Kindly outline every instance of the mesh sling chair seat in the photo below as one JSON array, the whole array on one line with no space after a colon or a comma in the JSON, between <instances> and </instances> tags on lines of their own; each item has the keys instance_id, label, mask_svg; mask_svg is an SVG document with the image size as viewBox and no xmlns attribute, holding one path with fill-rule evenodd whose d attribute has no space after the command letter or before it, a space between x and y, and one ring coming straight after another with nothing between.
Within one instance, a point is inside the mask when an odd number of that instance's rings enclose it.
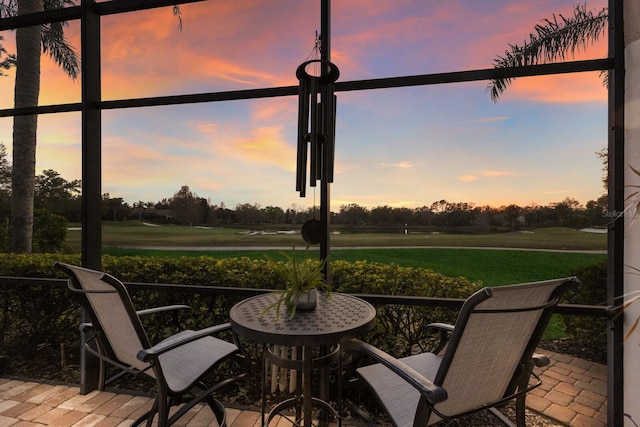
<instances>
[{"instance_id":1,"label":"mesh sling chair seat","mask_svg":"<svg viewBox=\"0 0 640 427\"><path fill-rule=\"evenodd\" d=\"M533 366L543 366L549 363L548 358L534 353L561 294L579 282L576 277L538 282L481 289L466 300L461 309L455 325L435 324L427 326L440 335L441 345L432 353L422 353L398 359L367 343L354 339L343 347L366 354L374 360L375 364L358 368L356 372L371 389L393 425L400 427L427 426L487 409L504 424L512 425L509 419L494 408L516 399L516 422L518 426L525 426L525 393L541 384L533 370Z\"/></svg>"},{"instance_id":2,"label":"mesh sling chair seat","mask_svg":"<svg viewBox=\"0 0 640 427\"><path fill-rule=\"evenodd\" d=\"M126 289L122 282L112 276L102 272L57 262L54 266L69 275L68 288L81 296L82 304L90 317L93 333L105 341L109 355L103 354L98 355L114 365L134 373L143 372L156 380L157 394L152 408L131 425L136 426L145 421L150 426L157 414L157 426L170 426L196 404L206 402L213 412L220 427L226 426L225 408L219 401L212 397L212 393L224 385L246 375L242 374L209 387L204 382L204 378L226 360L240 352L236 344L211 336L231 329L228 323L196 331L184 330L154 345L150 343ZM177 411L169 416L170 406L183 404Z\"/></svg>"},{"instance_id":3,"label":"mesh sling chair seat","mask_svg":"<svg viewBox=\"0 0 640 427\"><path fill-rule=\"evenodd\" d=\"M79 329L83 338L82 342L85 344L85 350L97 357L98 368L97 389L103 391L109 386L128 374L136 375L145 373L132 367L118 362L114 352L104 334L96 332L91 322L80 323ZM140 310L136 310L136 314L142 319L145 316L161 313L173 312L173 317L180 311L190 311L191 307L187 305L169 305Z\"/></svg>"}]
</instances>

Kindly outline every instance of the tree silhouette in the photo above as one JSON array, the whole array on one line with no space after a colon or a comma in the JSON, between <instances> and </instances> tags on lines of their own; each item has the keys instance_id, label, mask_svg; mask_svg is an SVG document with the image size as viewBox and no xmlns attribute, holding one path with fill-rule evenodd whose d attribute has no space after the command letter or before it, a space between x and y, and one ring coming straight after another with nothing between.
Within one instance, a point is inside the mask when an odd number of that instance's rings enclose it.
<instances>
[{"instance_id":1,"label":"tree silhouette","mask_svg":"<svg viewBox=\"0 0 640 427\"><path fill-rule=\"evenodd\" d=\"M79 72L79 60L77 54L64 38L65 21L16 29L16 55L9 58L8 65L15 65L16 71L14 94L14 108L38 106L40 88L40 59L42 51L47 54L71 77L75 79ZM37 125L37 114L36 115L14 116L13 131L13 158L11 208L11 247L14 252L31 254L32 248L34 208L35 170ZM74 4L73 0L0 0L0 17L21 15L55 9Z\"/></svg>"}]
</instances>

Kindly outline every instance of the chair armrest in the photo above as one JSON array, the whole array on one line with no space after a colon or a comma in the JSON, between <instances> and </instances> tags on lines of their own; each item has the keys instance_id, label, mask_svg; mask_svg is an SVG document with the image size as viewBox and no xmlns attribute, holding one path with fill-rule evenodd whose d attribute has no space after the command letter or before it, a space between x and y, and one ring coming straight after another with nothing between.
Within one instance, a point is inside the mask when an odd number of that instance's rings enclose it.
<instances>
[{"instance_id":1,"label":"chair armrest","mask_svg":"<svg viewBox=\"0 0 640 427\"><path fill-rule=\"evenodd\" d=\"M78 328L81 333L88 333L93 332L93 328L94 330L92 323L86 322L85 323L81 323Z\"/></svg>"},{"instance_id":2,"label":"chair armrest","mask_svg":"<svg viewBox=\"0 0 640 427\"><path fill-rule=\"evenodd\" d=\"M142 315L157 313L167 311L186 309L187 310L191 310L191 307L187 305L172 305L168 306L164 306L147 309L136 311L136 312L139 316Z\"/></svg>"},{"instance_id":3,"label":"chair armrest","mask_svg":"<svg viewBox=\"0 0 640 427\"><path fill-rule=\"evenodd\" d=\"M447 399L447 392L443 387L437 386L412 368L406 365L406 364L374 346L355 338L340 344L344 349L364 352L375 360L390 369L415 388L432 404L441 402Z\"/></svg>"},{"instance_id":4,"label":"chair armrest","mask_svg":"<svg viewBox=\"0 0 640 427\"><path fill-rule=\"evenodd\" d=\"M173 305L169 306L164 306L141 310L136 311L137 315L143 315L163 312L168 311L186 309L191 310L191 307L187 305ZM88 322L84 322L79 325L79 329L81 333L88 333L93 331L93 327L92 323Z\"/></svg>"},{"instance_id":5,"label":"chair armrest","mask_svg":"<svg viewBox=\"0 0 640 427\"><path fill-rule=\"evenodd\" d=\"M140 350L137 355L137 357L140 361L147 362L168 351L179 347L190 342L194 341L213 334L231 329L230 323L225 323L196 331L188 330L183 331L176 334L147 349Z\"/></svg>"},{"instance_id":6,"label":"chair armrest","mask_svg":"<svg viewBox=\"0 0 640 427\"><path fill-rule=\"evenodd\" d=\"M442 323L431 323L427 325L427 328L431 333L435 333L437 331L452 332L454 329L454 325L450 324Z\"/></svg>"},{"instance_id":7,"label":"chair armrest","mask_svg":"<svg viewBox=\"0 0 640 427\"><path fill-rule=\"evenodd\" d=\"M546 366L550 364L550 359L545 355L537 353L532 354L532 361L535 367L541 367Z\"/></svg>"},{"instance_id":8,"label":"chair armrest","mask_svg":"<svg viewBox=\"0 0 640 427\"><path fill-rule=\"evenodd\" d=\"M431 351L435 354L438 354L445 348L454 329L454 325L450 324L442 323L432 323L427 325L427 332L431 334L438 334L438 345Z\"/></svg>"}]
</instances>

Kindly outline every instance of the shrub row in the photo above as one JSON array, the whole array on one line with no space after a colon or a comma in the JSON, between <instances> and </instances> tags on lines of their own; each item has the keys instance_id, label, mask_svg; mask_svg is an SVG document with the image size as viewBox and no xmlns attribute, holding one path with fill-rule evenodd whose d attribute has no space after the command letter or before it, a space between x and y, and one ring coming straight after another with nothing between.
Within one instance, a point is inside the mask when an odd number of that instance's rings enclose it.
<instances>
[{"instance_id":1,"label":"shrub row","mask_svg":"<svg viewBox=\"0 0 640 427\"><path fill-rule=\"evenodd\" d=\"M77 361L78 336L77 327L80 321L80 313L78 301L65 287L24 285L12 286L1 285L0 290L0 354L7 355L15 367L32 359L55 357L60 365L50 367L53 373L62 365L75 365ZM212 257L188 258L121 257L103 256L102 269L125 282L273 289L283 289L282 280L271 266L272 260L253 260L246 258L216 259ZM361 261L357 262L334 261L330 263L333 291L370 294L465 298L481 287L481 283L472 283L463 278L450 278L425 269L416 269ZM141 309L171 304L187 304L193 309L189 315L178 318L173 314L157 315L143 320L152 341L158 340L180 327L198 328L228 321L228 311L240 298L227 295L211 296L180 292L134 291L131 296L137 309ZM393 305L378 306L378 320L376 328L368 338L396 354L408 354L413 348L428 346L428 337L423 326L432 321L454 322L456 315L454 311L441 308L414 307ZM57 261L80 264L80 256L43 254L33 255L0 254L0 275L13 277L64 278L52 265Z\"/></svg>"},{"instance_id":2,"label":"shrub row","mask_svg":"<svg viewBox=\"0 0 640 427\"><path fill-rule=\"evenodd\" d=\"M573 347L578 351L584 349L601 363L606 363L607 343L607 319L579 316L563 316L566 334L571 339ZM583 284L567 292L562 302L570 304L607 305L607 262L603 262L576 270L572 274L580 279Z\"/></svg>"},{"instance_id":3,"label":"shrub row","mask_svg":"<svg viewBox=\"0 0 640 427\"><path fill-rule=\"evenodd\" d=\"M7 355L14 367L29 364L31 360L56 361L50 366L51 374L55 376L61 365L76 366L78 358L78 325L80 321L79 303L65 287L24 285L10 286L0 283L0 355ZM125 282L273 289L281 289L284 284L269 260L253 260L246 258L217 259L209 257L175 259L155 257L115 257L104 255L102 261L102 269ZM355 262L335 261L330 263L333 290L339 292L370 294L460 298L464 299L483 285L460 278L452 278L426 270L359 261ZM156 341L182 327L195 329L228 321L228 310L242 298L225 295L213 296L187 292L134 291L131 296L137 309L173 304L188 304L192 309L188 315L163 314L143 319L151 340ZM431 345L424 325L434 321L453 323L457 313L451 309L396 305L376 306L378 312L376 329L365 339L397 356L404 355ZM80 264L80 256L46 254L32 255L0 254L0 275L18 277L66 278L52 266L55 261ZM606 296L606 265L602 264L574 272L585 284L568 295L566 302L585 304L602 304ZM605 330L601 320L564 316L568 335L580 345L606 347Z\"/></svg>"}]
</instances>

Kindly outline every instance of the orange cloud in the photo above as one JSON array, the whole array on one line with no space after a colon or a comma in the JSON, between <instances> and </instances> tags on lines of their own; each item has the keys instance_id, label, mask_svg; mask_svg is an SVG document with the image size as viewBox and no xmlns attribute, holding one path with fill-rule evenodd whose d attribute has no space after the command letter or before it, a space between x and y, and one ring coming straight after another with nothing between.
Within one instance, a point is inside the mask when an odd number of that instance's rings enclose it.
<instances>
[{"instance_id":1,"label":"orange cloud","mask_svg":"<svg viewBox=\"0 0 640 427\"><path fill-rule=\"evenodd\" d=\"M602 81L598 73L590 72L592 73L581 73L550 76L543 76L514 79L512 85L505 93L502 97L503 100L527 100L536 102L555 103L583 103L588 102L607 103L607 90Z\"/></svg>"},{"instance_id":2,"label":"orange cloud","mask_svg":"<svg viewBox=\"0 0 640 427\"><path fill-rule=\"evenodd\" d=\"M235 154L245 160L260 163L273 164L290 171L295 170L295 160L296 156L292 146L283 141L280 134L281 127L277 126L259 128L252 132L251 136L247 138L241 138L235 141L232 145Z\"/></svg>"},{"instance_id":3,"label":"orange cloud","mask_svg":"<svg viewBox=\"0 0 640 427\"><path fill-rule=\"evenodd\" d=\"M295 84L295 68L312 45L313 39L307 43L295 34L301 30L313 35L313 31L304 27L305 21L314 19L302 13L310 7L302 3L290 4L284 14L281 8L252 3L244 5L236 2L204 2L181 5L184 21L182 32L177 29L178 20L171 12L170 7L122 15L115 19L105 19L103 34L103 83L106 98L124 98L182 93L188 88L201 87L197 91L214 91L253 87L265 87ZM301 53L294 63L282 62L286 52L297 51ZM283 35L293 29L290 36L283 45Z\"/></svg>"},{"instance_id":4,"label":"orange cloud","mask_svg":"<svg viewBox=\"0 0 640 427\"><path fill-rule=\"evenodd\" d=\"M298 100L291 97L281 97L279 98L272 98L264 100L257 100L252 103L252 119L258 121L267 121L278 120L296 124L298 111Z\"/></svg>"},{"instance_id":5,"label":"orange cloud","mask_svg":"<svg viewBox=\"0 0 640 427\"><path fill-rule=\"evenodd\" d=\"M503 176L514 175L514 172L507 171L491 170L486 170L480 172L481 175L489 177L496 177Z\"/></svg>"},{"instance_id":6,"label":"orange cloud","mask_svg":"<svg viewBox=\"0 0 640 427\"><path fill-rule=\"evenodd\" d=\"M392 164L386 163L382 163L381 166L386 167L390 167L404 169L409 169L414 168L420 166L424 164L424 162L417 162L404 161Z\"/></svg>"},{"instance_id":7,"label":"orange cloud","mask_svg":"<svg viewBox=\"0 0 640 427\"><path fill-rule=\"evenodd\" d=\"M140 179L145 180L150 178L157 179L157 174L152 171L161 171L166 174L170 168L171 158L154 146L138 144L121 137L104 137L103 142L104 148L102 154L102 159L105 177L105 182L126 182L132 179Z\"/></svg>"},{"instance_id":8,"label":"orange cloud","mask_svg":"<svg viewBox=\"0 0 640 427\"><path fill-rule=\"evenodd\" d=\"M481 177L499 177L511 175L514 175L514 173L509 171L491 170L484 170L478 172L474 174L463 175L458 177L458 180L462 182L472 182L477 180Z\"/></svg>"},{"instance_id":9,"label":"orange cloud","mask_svg":"<svg viewBox=\"0 0 640 427\"><path fill-rule=\"evenodd\" d=\"M554 195L557 194L564 194L568 193L568 190L552 190L548 191L545 191L544 194Z\"/></svg>"},{"instance_id":10,"label":"orange cloud","mask_svg":"<svg viewBox=\"0 0 640 427\"><path fill-rule=\"evenodd\" d=\"M476 180L479 178L475 175L465 175L458 177L458 180L462 182L471 182Z\"/></svg>"},{"instance_id":11,"label":"orange cloud","mask_svg":"<svg viewBox=\"0 0 640 427\"><path fill-rule=\"evenodd\" d=\"M197 124L199 130L208 134L209 140L213 142L211 150L215 152L211 157L216 158L230 158L250 163L273 165L287 171L295 171L295 163L296 155L294 147L283 139L281 134L282 126L265 126L252 129L249 135L220 135L217 126L204 123Z\"/></svg>"}]
</instances>

